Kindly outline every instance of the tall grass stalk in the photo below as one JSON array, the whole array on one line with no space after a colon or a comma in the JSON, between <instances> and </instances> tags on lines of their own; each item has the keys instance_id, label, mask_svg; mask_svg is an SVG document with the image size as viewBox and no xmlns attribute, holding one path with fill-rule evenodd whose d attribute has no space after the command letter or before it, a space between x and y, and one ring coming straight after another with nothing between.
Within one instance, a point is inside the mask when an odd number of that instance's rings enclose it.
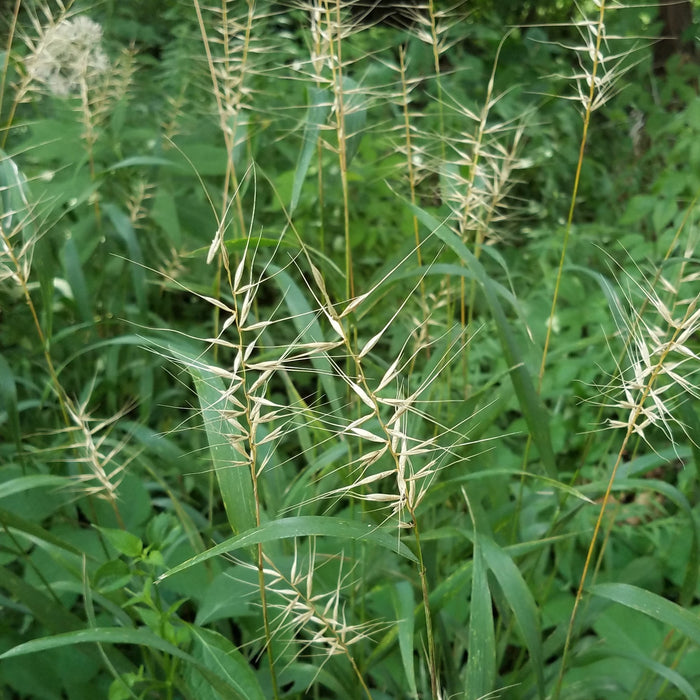
<instances>
[{"instance_id":1,"label":"tall grass stalk","mask_svg":"<svg viewBox=\"0 0 700 700\"><path fill-rule=\"evenodd\" d=\"M656 336L648 337L650 327L646 325L635 333L635 341L639 354L631 354L632 367L628 371L619 373L625 398L619 402L620 409L628 412L627 421L611 421L612 427L619 427L625 432L611 471L587 552L568 626L560 670L555 691L555 698L559 696L574 629L577 614L588 578L588 574L598 542L598 538L610 499L614 481L632 438L637 435L644 439L645 431L654 425L664 426L670 435L670 422L674 420L671 411L672 398L667 395L668 384L660 385L662 379L670 380L684 390L694 393L694 387L677 372L677 364L671 360L674 355L687 356L688 350L684 343L700 328L699 294L683 303L682 318L673 318L671 310L659 299L654 299L652 290L650 297L657 313L668 325L666 338ZM598 557L602 557L607 537L603 542ZM625 373L633 374L632 380L625 380Z\"/></svg>"},{"instance_id":2,"label":"tall grass stalk","mask_svg":"<svg viewBox=\"0 0 700 700\"><path fill-rule=\"evenodd\" d=\"M3 195L17 207L3 212L0 221L0 233L3 249L0 258L0 281L9 281L20 289L40 346L52 390L57 400L64 427L62 431L70 436L77 435L68 443L67 450L73 450L78 464L87 466L87 472L78 477L80 483L98 482L96 486L86 485L84 492L100 496L108 501L120 526L124 526L117 502L117 489L125 464L120 464L117 459L119 448L114 452L105 454L102 450L102 439L94 440L108 425L101 423L96 427L90 427L91 420L83 406L77 406L61 383L51 351L51 341L44 331L37 308L30 291L30 277L35 246L42 234L36 227L37 217L27 183L12 159L6 156L1 164L5 185ZM11 179L4 177L11 172Z\"/></svg>"},{"instance_id":3,"label":"tall grass stalk","mask_svg":"<svg viewBox=\"0 0 700 700\"><path fill-rule=\"evenodd\" d=\"M541 391L555 319L561 284L567 258L569 240L575 214L579 187L591 116L595 107L602 105L604 94L601 83L597 78L603 54L601 49L605 35L605 0L598 4L599 10L594 30L586 18L581 21L584 43L583 52L588 55L581 55L579 61L583 75L576 75L578 97L582 105L582 130L567 217L564 228L558 267L555 280L543 349L541 354L537 390ZM525 473L533 440L529 435L523 455L523 471ZM589 91L581 87L581 82ZM591 59L590 66L586 59Z\"/></svg>"},{"instance_id":4,"label":"tall grass stalk","mask_svg":"<svg viewBox=\"0 0 700 700\"><path fill-rule=\"evenodd\" d=\"M0 75L0 118L2 115L2 111L4 100L10 58L10 54L16 32L21 0L16 0L13 9L12 14L7 33L7 41L3 63ZM0 140L0 148L4 149L6 144L9 128L12 123L14 114L16 107L16 102L13 106L5 124L2 130L2 140Z\"/></svg>"},{"instance_id":5,"label":"tall grass stalk","mask_svg":"<svg viewBox=\"0 0 700 700\"><path fill-rule=\"evenodd\" d=\"M256 1L174 5L151 27L141 4L100 3L83 16L83 0L30 14L26 29L17 3L2 78L3 137L13 153L0 161L0 303L4 322L0 365L0 618L0 681L19 697L230 697L242 700L321 698L479 698L655 697L659 690L694 699L700 676L691 663L700 631L692 606L698 583L697 473L674 468L700 458L694 439L699 354L695 206L680 213L682 164L673 148L651 154L675 175L660 206L663 181L638 198L627 180L587 181L587 165L610 171L594 136L593 113L611 97L628 59L610 52L613 25L632 31L600 2L595 17L551 30L581 36L553 47L541 39L550 28L494 29L485 15L431 0L402 7L414 22L401 30L362 26L386 7L347 7L341 0ZM36 58L47 32L63 24L60 45L77 51L72 30L95 28L101 15L107 55L85 51L83 73L54 71ZM543 64L557 73L572 65L582 128L556 100L544 100L527 86ZM645 218L633 233L604 218L609 204ZM118 42L141 22L143 53L120 52ZM80 644L83 676L63 667L71 646ZM627 104L601 125L622 135ZM609 273L614 243L632 252ZM609 442L587 436L608 416ZM658 239L667 249L661 264L648 267ZM556 91L555 77L543 76L537 90ZM645 633L644 650L630 637ZM671 479L651 469L675 469Z\"/></svg>"},{"instance_id":6,"label":"tall grass stalk","mask_svg":"<svg viewBox=\"0 0 700 700\"><path fill-rule=\"evenodd\" d=\"M599 12L594 28L584 19L585 47L591 59L590 67L582 64L584 74L581 78L587 84L588 92L579 87L583 110L583 119L581 137L568 214L563 234L560 259L556 277L550 312L538 376L540 388L545 370L562 277L567 256L569 239L574 220L579 187L591 116L595 108L602 106L605 93L598 75L603 54L602 49L605 36L605 21L606 1L602 0L598 4Z\"/></svg>"},{"instance_id":7,"label":"tall grass stalk","mask_svg":"<svg viewBox=\"0 0 700 700\"><path fill-rule=\"evenodd\" d=\"M227 154L226 169L221 194L221 203L218 218L218 228L207 257L207 262L217 259L217 270L214 283L214 293L217 298L221 292L221 278L225 271L229 287L233 287L225 242L225 234L229 225L229 213L231 206L235 206L238 233L241 237L246 229L246 224L239 190L241 185L237 160L244 150L246 135L241 136L240 132L245 112L249 107L246 100L249 89L246 83L252 70L250 58L253 25L256 17L254 0L246 0L247 11L242 20L236 15L231 16L230 2L223 0L221 7L209 12L214 16L210 21L206 21L198 0L193 0L211 79L213 93L216 103L220 128ZM218 309L214 309L215 328L219 329Z\"/></svg>"}]
</instances>

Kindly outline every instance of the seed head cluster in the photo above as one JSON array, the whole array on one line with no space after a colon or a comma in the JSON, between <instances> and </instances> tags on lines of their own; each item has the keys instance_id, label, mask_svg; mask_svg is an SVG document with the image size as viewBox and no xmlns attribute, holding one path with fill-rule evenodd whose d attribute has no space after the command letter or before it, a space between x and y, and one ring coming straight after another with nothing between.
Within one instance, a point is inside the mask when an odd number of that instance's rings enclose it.
<instances>
[{"instance_id":1,"label":"seed head cluster","mask_svg":"<svg viewBox=\"0 0 700 700\"><path fill-rule=\"evenodd\" d=\"M72 19L63 19L45 28L36 44L32 46L32 52L26 63L28 75L32 82L45 86L49 93L58 97L67 97L80 91L82 87L109 69L110 62L102 47L102 26L87 17L82 16Z\"/></svg>"}]
</instances>

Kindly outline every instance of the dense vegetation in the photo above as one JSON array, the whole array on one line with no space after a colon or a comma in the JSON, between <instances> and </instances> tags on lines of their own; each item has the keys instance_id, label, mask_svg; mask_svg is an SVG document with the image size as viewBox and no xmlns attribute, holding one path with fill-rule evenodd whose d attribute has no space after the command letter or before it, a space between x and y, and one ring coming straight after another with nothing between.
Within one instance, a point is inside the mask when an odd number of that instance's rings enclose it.
<instances>
[{"instance_id":1,"label":"dense vegetation","mask_svg":"<svg viewBox=\"0 0 700 700\"><path fill-rule=\"evenodd\" d=\"M30 3L5 2L0 91L0 684L9 698L374 698L606 698L698 698L700 659L698 525L700 327L697 194L700 189L700 110L696 64L678 53L661 73L652 63L655 8L582 3L571 17L554 3L524 27L516 6L405 4L405 16L392 27L334 0L193 2Z\"/></svg>"}]
</instances>

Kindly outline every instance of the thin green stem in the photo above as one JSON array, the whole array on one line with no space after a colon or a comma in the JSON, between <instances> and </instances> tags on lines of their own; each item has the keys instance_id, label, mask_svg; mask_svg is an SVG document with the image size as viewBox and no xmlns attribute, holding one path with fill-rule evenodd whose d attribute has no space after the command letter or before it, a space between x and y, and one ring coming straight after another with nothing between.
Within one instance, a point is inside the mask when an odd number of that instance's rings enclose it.
<instances>
[{"instance_id":1,"label":"thin green stem","mask_svg":"<svg viewBox=\"0 0 700 700\"><path fill-rule=\"evenodd\" d=\"M644 406L665 366L667 357L683 329L685 319L689 318L697 305L693 303L687 308L684 321L678 324L669 342L666 343L663 350L630 414L627 424L627 428L608 481L606 491L603 497L600 510L591 538L579 583L573 608L570 618L558 677L553 700L557 700L560 694L567 661L573 636L573 631L578 609L582 598L594 552L616 475L620 465L623 461L629 441L637 431L637 423L643 411ZM602 551L605 547L606 539L601 546Z\"/></svg>"},{"instance_id":2,"label":"thin green stem","mask_svg":"<svg viewBox=\"0 0 700 700\"><path fill-rule=\"evenodd\" d=\"M540 391L544 375L553 326L568 247L577 201L578 192L590 121L593 110L594 100L596 93L596 79L598 70L600 66L601 44L604 34L605 0L600 0L597 24L595 49L593 53L593 62L588 80L589 84L589 91L584 110L582 135L580 145L568 215L565 228L560 258L550 312L548 319L546 335L538 378L538 391Z\"/></svg>"}]
</instances>

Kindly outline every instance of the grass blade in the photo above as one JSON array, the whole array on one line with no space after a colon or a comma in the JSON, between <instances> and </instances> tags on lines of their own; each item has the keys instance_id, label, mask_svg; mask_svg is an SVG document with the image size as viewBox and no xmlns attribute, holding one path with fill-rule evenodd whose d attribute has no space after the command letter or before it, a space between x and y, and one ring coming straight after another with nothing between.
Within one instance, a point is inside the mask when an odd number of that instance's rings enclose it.
<instances>
[{"instance_id":1,"label":"grass blade","mask_svg":"<svg viewBox=\"0 0 700 700\"><path fill-rule=\"evenodd\" d=\"M467 663L465 697L469 700L478 700L491 692L494 688L496 669L495 633L492 606L486 565L479 539L477 539L474 547L470 621L469 626L469 655Z\"/></svg>"},{"instance_id":2,"label":"grass blade","mask_svg":"<svg viewBox=\"0 0 700 700\"><path fill-rule=\"evenodd\" d=\"M12 658L85 643L110 644L129 644L158 650L183 660L195 667L209 682L213 688L222 693L224 697L233 697L248 700L252 697L262 697L262 695L247 695L236 677L232 678L227 672L226 679L189 654L181 650L145 628L132 629L124 628L98 628L84 629L32 640L14 647L0 655L0 659Z\"/></svg>"},{"instance_id":3,"label":"grass blade","mask_svg":"<svg viewBox=\"0 0 700 700\"><path fill-rule=\"evenodd\" d=\"M397 540L395 533L374 528L370 525L356 521L346 521L330 516L298 516L265 523L260 526L242 534L228 539L203 553L193 557L161 575L158 581L214 557L257 544L295 537L320 536L337 537L341 539L347 539L367 541L392 551L416 563L416 557L406 545Z\"/></svg>"},{"instance_id":4,"label":"grass blade","mask_svg":"<svg viewBox=\"0 0 700 700\"><path fill-rule=\"evenodd\" d=\"M139 309L145 314L146 308L146 282L144 262L140 245L131 221L128 216L115 205L107 203L102 206L104 211L112 223L116 231L125 244L130 258L133 289Z\"/></svg>"},{"instance_id":5,"label":"grass blade","mask_svg":"<svg viewBox=\"0 0 700 700\"><path fill-rule=\"evenodd\" d=\"M310 106L307 112L304 130L302 149L294 176L289 214L291 216L296 208L300 197L303 185L312 157L316 151L320 129L326 122L330 109L332 100L327 90L315 87L311 87L309 91Z\"/></svg>"},{"instance_id":6,"label":"grass blade","mask_svg":"<svg viewBox=\"0 0 700 700\"><path fill-rule=\"evenodd\" d=\"M292 278L286 272L271 263L268 267L272 274L272 278L278 286L292 317L301 342L306 343L317 343L326 340L320 325L316 319L317 314L311 309L306 296ZM310 357L310 361L318 374L320 383L333 410L337 411L341 410L341 403L337 387L333 381L334 369L326 357L322 355L315 354Z\"/></svg>"},{"instance_id":7,"label":"grass blade","mask_svg":"<svg viewBox=\"0 0 700 700\"><path fill-rule=\"evenodd\" d=\"M698 615L654 593L632 585L623 583L604 583L595 585L591 589L592 594L618 603L647 615L688 636L696 645L700 645L700 619Z\"/></svg>"},{"instance_id":8,"label":"grass blade","mask_svg":"<svg viewBox=\"0 0 700 700\"><path fill-rule=\"evenodd\" d=\"M494 320L505 359L510 369L510 377L522 411L544 467L550 477L556 478L557 472L551 438L548 415L537 393L505 314L495 291L494 285L479 261L453 233L443 224L419 207L409 204L410 208L424 225L455 252L471 271L481 288Z\"/></svg>"},{"instance_id":9,"label":"grass blade","mask_svg":"<svg viewBox=\"0 0 700 700\"><path fill-rule=\"evenodd\" d=\"M20 426L16 384L14 372L2 354L0 354L0 425L7 421L9 428L9 433L15 445L18 455L21 451L21 431Z\"/></svg>"},{"instance_id":10,"label":"grass blade","mask_svg":"<svg viewBox=\"0 0 700 700\"><path fill-rule=\"evenodd\" d=\"M256 526L254 489L249 467L240 465L241 458L232 445L229 435L238 429L223 418L223 410L227 407L220 402L226 389L222 378L199 367L188 366L188 370L194 381L200 405L211 457L228 519L234 534L240 534Z\"/></svg>"},{"instance_id":11,"label":"grass blade","mask_svg":"<svg viewBox=\"0 0 700 700\"><path fill-rule=\"evenodd\" d=\"M414 637L415 615L414 611L415 605L412 586L408 581L400 581L391 590L392 599L397 618L398 639L402 662L411 697L418 697L418 693L415 679L414 660Z\"/></svg>"},{"instance_id":12,"label":"grass blade","mask_svg":"<svg viewBox=\"0 0 700 700\"><path fill-rule=\"evenodd\" d=\"M229 640L216 632L190 625L190 630L195 639L195 646L193 650L193 656L201 661L201 663L213 673L226 679L227 683L242 697L248 700L265 700L265 697L252 669L245 658ZM195 688L196 696L199 700L209 697L215 700L219 698L212 688L202 684Z\"/></svg>"},{"instance_id":13,"label":"grass blade","mask_svg":"<svg viewBox=\"0 0 700 700\"><path fill-rule=\"evenodd\" d=\"M489 568L497 580L511 609L528 649L534 670L539 697L543 699L545 695L544 674L544 659L541 640L541 630L537 607L534 599L521 573L509 555L491 539L482 535L480 539L483 556Z\"/></svg>"},{"instance_id":14,"label":"grass blade","mask_svg":"<svg viewBox=\"0 0 700 700\"><path fill-rule=\"evenodd\" d=\"M4 483L0 484L0 499L9 497L18 493L23 493L29 490L37 488L66 486L74 484L72 478L50 475L42 475L38 474L14 478Z\"/></svg>"}]
</instances>

